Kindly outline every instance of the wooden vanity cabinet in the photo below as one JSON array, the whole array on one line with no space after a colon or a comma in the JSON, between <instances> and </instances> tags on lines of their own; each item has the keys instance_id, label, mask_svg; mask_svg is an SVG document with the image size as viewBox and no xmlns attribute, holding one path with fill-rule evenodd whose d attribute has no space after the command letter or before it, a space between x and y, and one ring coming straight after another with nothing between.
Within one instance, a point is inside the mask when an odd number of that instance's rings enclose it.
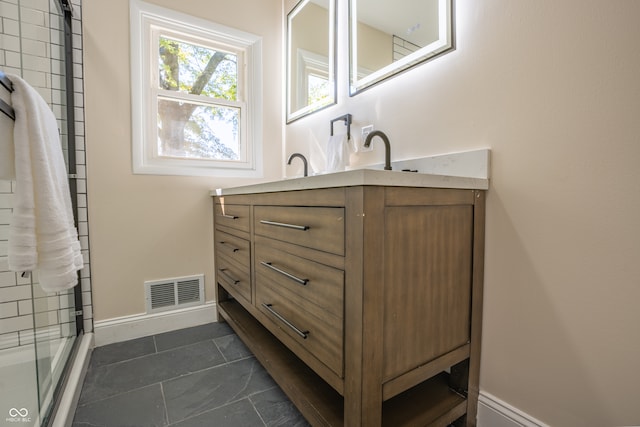
<instances>
[{"instance_id":1,"label":"wooden vanity cabinet","mask_svg":"<svg viewBox=\"0 0 640 427\"><path fill-rule=\"evenodd\" d=\"M472 426L476 424L481 329L484 238L484 190L373 186L348 187L220 196L214 196L217 297L219 319L228 322L312 425L335 426L446 426L450 424Z\"/></svg>"}]
</instances>

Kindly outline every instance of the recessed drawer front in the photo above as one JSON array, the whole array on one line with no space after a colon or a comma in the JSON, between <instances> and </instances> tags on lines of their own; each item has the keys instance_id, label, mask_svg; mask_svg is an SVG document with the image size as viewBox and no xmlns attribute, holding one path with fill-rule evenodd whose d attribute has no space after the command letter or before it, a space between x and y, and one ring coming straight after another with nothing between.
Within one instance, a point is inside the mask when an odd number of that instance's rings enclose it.
<instances>
[{"instance_id":1,"label":"recessed drawer front","mask_svg":"<svg viewBox=\"0 0 640 427\"><path fill-rule=\"evenodd\" d=\"M254 211L254 229L256 234L343 256L345 252L344 237L344 208L270 206L255 206Z\"/></svg>"},{"instance_id":2,"label":"recessed drawer front","mask_svg":"<svg viewBox=\"0 0 640 427\"><path fill-rule=\"evenodd\" d=\"M245 205L221 204L217 202L214 206L215 223L217 224L247 232L250 232L250 210L249 206Z\"/></svg>"},{"instance_id":3,"label":"recessed drawer front","mask_svg":"<svg viewBox=\"0 0 640 427\"><path fill-rule=\"evenodd\" d=\"M325 310L296 294L283 289L278 289L278 285L268 280L262 280L256 287L256 306L271 322L264 325L269 329L278 328L290 336L306 350L339 376L343 378L343 335L342 320L327 314Z\"/></svg>"},{"instance_id":4,"label":"recessed drawer front","mask_svg":"<svg viewBox=\"0 0 640 427\"><path fill-rule=\"evenodd\" d=\"M217 282L223 286L228 292L234 296L241 296L249 302L251 302L251 287L249 269L233 261L229 258L223 255L219 254L216 259L217 263L216 268L216 274Z\"/></svg>"},{"instance_id":5,"label":"recessed drawer front","mask_svg":"<svg viewBox=\"0 0 640 427\"><path fill-rule=\"evenodd\" d=\"M226 256L244 266L245 266L248 271L250 267L250 245L249 241L234 236L216 229L215 234L215 246L216 254L221 254Z\"/></svg>"},{"instance_id":6,"label":"recessed drawer front","mask_svg":"<svg viewBox=\"0 0 640 427\"><path fill-rule=\"evenodd\" d=\"M256 245L255 249L256 283L260 285L265 279L277 284L278 289L294 294L312 303L338 319L342 323L344 308L344 272L340 270L264 245Z\"/></svg>"}]
</instances>

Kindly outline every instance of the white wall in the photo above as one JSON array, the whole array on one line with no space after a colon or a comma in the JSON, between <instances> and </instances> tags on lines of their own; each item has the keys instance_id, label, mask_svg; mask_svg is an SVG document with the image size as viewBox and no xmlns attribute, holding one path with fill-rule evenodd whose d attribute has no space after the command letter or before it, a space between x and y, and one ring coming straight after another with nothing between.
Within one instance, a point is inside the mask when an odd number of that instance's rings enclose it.
<instances>
[{"instance_id":1,"label":"white wall","mask_svg":"<svg viewBox=\"0 0 640 427\"><path fill-rule=\"evenodd\" d=\"M393 160L487 147L492 149L491 185L487 200L484 333L480 389L552 426L601 426L640 425L638 398L640 347L640 222L640 10L640 2L625 0L567 0L563 1L461 0L455 1L457 49L352 98L347 96L348 32L339 34L339 104L286 126L286 154L298 151L308 155L314 142L329 139L329 120L348 112L353 114L355 134L364 125L372 124L390 136ZM382 143L374 141L375 150L352 158L359 165L383 162ZM340 2L340 28L346 30L347 1ZM296 162L285 169L288 175L299 174L300 165Z\"/></svg>"}]
</instances>

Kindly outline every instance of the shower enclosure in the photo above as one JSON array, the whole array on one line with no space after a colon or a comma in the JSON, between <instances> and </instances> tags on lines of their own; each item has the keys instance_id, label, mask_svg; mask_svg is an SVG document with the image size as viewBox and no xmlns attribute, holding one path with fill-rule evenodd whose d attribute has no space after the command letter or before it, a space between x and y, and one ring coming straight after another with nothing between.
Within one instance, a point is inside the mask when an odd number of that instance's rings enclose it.
<instances>
[{"instance_id":1,"label":"shower enclosure","mask_svg":"<svg viewBox=\"0 0 640 427\"><path fill-rule=\"evenodd\" d=\"M86 185L84 179L84 147L77 147L76 116L82 114L81 68L74 80L74 71L78 66L81 47L74 49L74 43L81 43L81 38L73 32L73 27L79 25L80 0L0 0L0 68L7 74L19 75L38 91L51 107L57 119L67 166L73 207L85 259L85 269L79 273L79 285L69 291L48 294L39 287L37 274L29 275L9 271L7 263L8 229L11 218L12 198L15 182L8 180L0 180L0 425L39 426L51 423L79 342L84 330L91 331L91 319L83 315L91 312L88 267L88 229L86 221ZM84 216L79 224L79 212Z\"/></svg>"}]
</instances>

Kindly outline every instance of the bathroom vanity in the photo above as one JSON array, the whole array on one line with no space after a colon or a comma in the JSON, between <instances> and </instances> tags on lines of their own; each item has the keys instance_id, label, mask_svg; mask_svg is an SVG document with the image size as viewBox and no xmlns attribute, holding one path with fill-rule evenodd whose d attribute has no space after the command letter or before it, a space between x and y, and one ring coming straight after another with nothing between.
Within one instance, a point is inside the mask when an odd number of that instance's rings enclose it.
<instances>
[{"instance_id":1,"label":"bathroom vanity","mask_svg":"<svg viewBox=\"0 0 640 427\"><path fill-rule=\"evenodd\" d=\"M446 426L450 424L475 426L477 405L482 307L485 199L487 180L385 171L359 170L228 189L213 193L215 261L219 320L227 321L311 424L321 426Z\"/></svg>"}]
</instances>

